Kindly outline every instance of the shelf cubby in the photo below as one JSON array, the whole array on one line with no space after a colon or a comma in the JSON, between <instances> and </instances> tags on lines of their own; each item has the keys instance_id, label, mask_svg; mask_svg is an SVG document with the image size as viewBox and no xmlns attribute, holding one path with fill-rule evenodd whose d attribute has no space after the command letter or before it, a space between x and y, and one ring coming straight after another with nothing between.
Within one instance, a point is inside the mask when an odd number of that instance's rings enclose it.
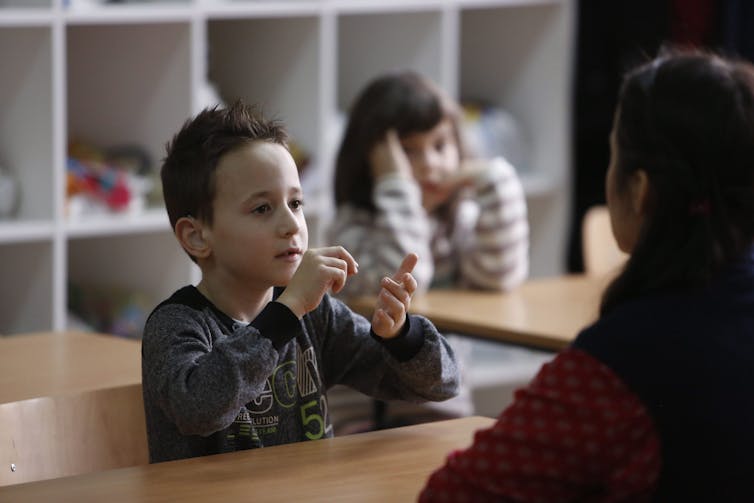
<instances>
[{"instance_id":1,"label":"shelf cubby","mask_svg":"<svg viewBox=\"0 0 754 503\"><path fill-rule=\"evenodd\" d=\"M16 210L13 217L21 221L45 219L52 221L55 215L53 188L54 169L53 154L52 57L51 29L46 27L19 27L0 28L0 59L3 63L3 69L0 73L0 136L0 163L15 179L18 188Z\"/></svg>"},{"instance_id":2,"label":"shelf cubby","mask_svg":"<svg viewBox=\"0 0 754 503\"><path fill-rule=\"evenodd\" d=\"M0 248L0 274L3 284L1 288L2 308L0 308L0 335L49 330L53 324L53 305L54 301L53 274L53 248L52 241L47 239L31 242L3 244Z\"/></svg>"},{"instance_id":3,"label":"shelf cubby","mask_svg":"<svg viewBox=\"0 0 754 503\"><path fill-rule=\"evenodd\" d=\"M191 32L189 23L100 25L76 25L67 27L67 138L83 140L101 148L123 145L134 145L145 148L156 170L165 153L165 144L191 114L192 95L190 42Z\"/></svg>"},{"instance_id":4,"label":"shelf cubby","mask_svg":"<svg viewBox=\"0 0 754 503\"><path fill-rule=\"evenodd\" d=\"M442 70L445 60L441 51L443 34L442 11L431 9L412 11L342 14L338 17L337 104L339 109L344 112L348 110L361 89L376 76L395 69L413 69L422 73L437 82L442 82Z\"/></svg>"}]
</instances>

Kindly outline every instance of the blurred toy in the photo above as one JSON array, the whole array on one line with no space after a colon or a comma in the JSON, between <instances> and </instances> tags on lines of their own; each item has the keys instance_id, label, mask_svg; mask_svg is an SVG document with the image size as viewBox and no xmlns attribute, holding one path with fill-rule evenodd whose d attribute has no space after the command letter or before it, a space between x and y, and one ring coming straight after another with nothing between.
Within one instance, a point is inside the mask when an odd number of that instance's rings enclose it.
<instances>
[{"instance_id":1,"label":"blurred toy","mask_svg":"<svg viewBox=\"0 0 754 503\"><path fill-rule=\"evenodd\" d=\"M519 123L512 114L498 107L485 104L480 102L466 101L463 105L463 129L462 133L473 155L489 159L502 156L512 164L519 171L526 170L529 166L530 161L529 156L530 147Z\"/></svg>"},{"instance_id":2,"label":"blurred toy","mask_svg":"<svg viewBox=\"0 0 754 503\"><path fill-rule=\"evenodd\" d=\"M69 302L69 308L79 322L89 326L96 331L131 338L141 338L143 328L153 303L143 295L128 289L109 286L97 286L73 284L69 284L68 294Z\"/></svg>"},{"instance_id":3,"label":"blurred toy","mask_svg":"<svg viewBox=\"0 0 754 503\"><path fill-rule=\"evenodd\" d=\"M106 203L108 207L114 210L121 210L128 206L131 195L125 180L125 175L103 165L96 168L90 163L69 157L67 166L68 174L67 193L69 197L78 194L86 194Z\"/></svg>"},{"instance_id":4,"label":"blurred toy","mask_svg":"<svg viewBox=\"0 0 754 503\"><path fill-rule=\"evenodd\" d=\"M129 145L114 147L106 151L82 142L72 141L69 146L69 155L67 165L67 180L68 210L69 216L76 216L80 213L138 211L142 210L145 205L146 194L151 190L153 183L150 177L152 169L151 161L143 148Z\"/></svg>"}]
</instances>

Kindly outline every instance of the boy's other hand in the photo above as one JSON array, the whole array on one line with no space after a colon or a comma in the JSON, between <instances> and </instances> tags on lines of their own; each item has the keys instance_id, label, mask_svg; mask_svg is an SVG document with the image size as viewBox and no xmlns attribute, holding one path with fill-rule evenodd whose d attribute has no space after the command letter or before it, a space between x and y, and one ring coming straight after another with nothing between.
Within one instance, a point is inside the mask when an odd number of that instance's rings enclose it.
<instances>
[{"instance_id":1,"label":"boy's other hand","mask_svg":"<svg viewBox=\"0 0 754 503\"><path fill-rule=\"evenodd\" d=\"M299 318L319 305L325 293L329 291L337 294L345 285L347 277L356 274L358 270L358 264L349 252L341 246L333 246L324 248L310 249L306 251L299 266L282 294L278 297L277 301L285 305Z\"/></svg>"},{"instance_id":2,"label":"boy's other hand","mask_svg":"<svg viewBox=\"0 0 754 503\"><path fill-rule=\"evenodd\" d=\"M372 330L379 336L383 338L392 338L399 334L405 323L412 296L417 287L416 281L411 273L418 261L418 255L410 252L404 259L398 270L391 278L385 276L381 282L381 289L378 295L377 301L372 319Z\"/></svg>"},{"instance_id":3,"label":"boy's other hand","mask_svg":"<svg viewBox=\"0 0 754 503\"><path fill-rule=\"evenodd\" d=\"M386 132L384 139L376 143L369 154L369 160L372 172L372 176L375 180L388 175L395 174L408 179L413 178L413 174L409 160L401 145L396 129L391 129Z\"/></svg>"}]
</instances>

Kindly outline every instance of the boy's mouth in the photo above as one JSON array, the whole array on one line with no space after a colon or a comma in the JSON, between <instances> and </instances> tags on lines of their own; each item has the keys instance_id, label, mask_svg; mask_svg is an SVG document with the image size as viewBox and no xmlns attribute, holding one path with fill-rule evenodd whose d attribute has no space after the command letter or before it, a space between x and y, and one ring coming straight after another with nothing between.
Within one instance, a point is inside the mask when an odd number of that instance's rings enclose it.
<instances>
[{"instance_id":1,"label":"boy's mouth","mask_svg":"<svg viewBox=\"0 0 754 503\"><path fill-rule=\"evenodd\" d=\"M292 259L298 258L302 253L301 249L295 248L290 248L275 256L275 258Z\"/></svg>"}]
</instances>

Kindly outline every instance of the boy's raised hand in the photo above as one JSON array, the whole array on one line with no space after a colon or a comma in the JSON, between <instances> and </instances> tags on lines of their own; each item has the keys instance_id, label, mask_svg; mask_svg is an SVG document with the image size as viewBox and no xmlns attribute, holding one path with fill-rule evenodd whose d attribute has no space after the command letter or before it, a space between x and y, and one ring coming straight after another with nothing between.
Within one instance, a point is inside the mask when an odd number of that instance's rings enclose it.
<instances>
[{"instance_id":1,"label":"boy's raised hand","mask_svg":"<svg viewBox=\"0 0 754 503\"><path fill-rule=\"evenodd\" d=\"M395 174L409 179L413 178L413 174L409 160L401 145L396 129L391 129L386 132L384 139L376 143L369 154L369 160L373 178L377 179L390 174Z\"/></svg>"},{"instance_id":2,"label":"boy's raised hand","mask_svg":"<svg viewBox=\"0 0 754 503\"><path fill-rule=\"evenodd\" d=\"M381 282L381 289L378 295L377 301L372 319L372 329L374 333L383 338L392 338L399 334L405 323L412 296L418 285L411 273L418 261L418 255L410 252L404 259L398 270L391 278L385 276Z\"/></svg>"},{"instance_id":3,"label":"boy's raised hand","mask_svg":"<svg viewBox=\"0 0 754 503\"><path fill-rule=\"evenodd\" d=\"M345 285L347 277L358 273L358 264L349 252L341 246L333 246L324 248L310 249L305 252L299 266L282 294L278 297L277 301L285 305L299 318L319 305L325 293L329 291L337 294Z\"/></svg>"}]
</instances>

